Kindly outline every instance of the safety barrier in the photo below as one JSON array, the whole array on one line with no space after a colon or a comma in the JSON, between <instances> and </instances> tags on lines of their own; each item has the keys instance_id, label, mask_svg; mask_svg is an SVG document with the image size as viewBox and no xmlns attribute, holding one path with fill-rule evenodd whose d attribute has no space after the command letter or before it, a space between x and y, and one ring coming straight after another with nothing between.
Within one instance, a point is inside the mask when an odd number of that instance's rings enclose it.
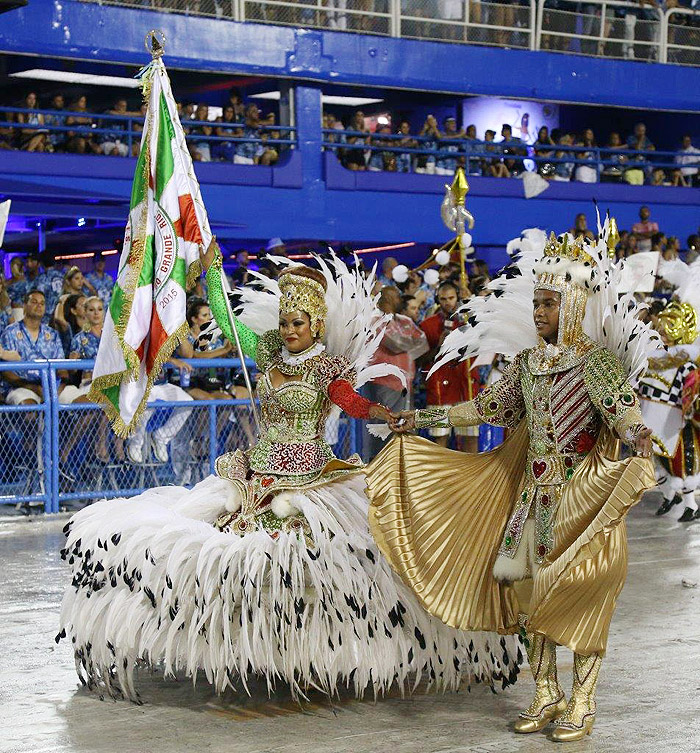
<instances>
[{"instance_id":1,"label":"safety barrier","mask_svg":"<svg viewBox=\"0 0 700 753\"><path fill-rule=\"evenodd\" d=\"M571 179L585 182L622 181L626 171L640 170L648 177L655 169L676 170L682 166L675 161L678 152L608 147L529 144L519 141L504 142L484 141L474 139L427 136L404 136L400 134L371 134L348 130L324 129L323 148L335 152L342 163L347 165L349 153L360 153L369 170L424 173L452 175L458 165L463 166L469 175L485 175L493 162L505 162L515 167L517 172L528 170L538 172L546 176L567 180ZM372 155L393 155L393 160L387 159L373 167ZM682 167L700 167L699 161L683 163ZM400 145L401 140L413 142L418 146ZM561 177L560 164L570 177ZM578 171L581 166L587 170Z\"/></svg>"},{"instance_id":2,"label":"safety barrier","mask_svg":"<svg viewBox=\"0 0 700 753\"><path fill-rule=\"evenodd\" d=\"M600 57L700 65L700 13L695 9L673 8L663 11L651 3L643 4L626 0L585 0L582 4L557 0L518 0L508 2L469 0L82 0L104 4L146 7L153 9L239 21L317 28L376 35L582 54Z\"/></svg>"},{"instance_id":3,"label":"safety barrier","mask_svg":"<svg viewBox=\"0 0 700 753\"><path fill-rule=\"evenodd\" d=\"M35 405L0 405L0 504L29 505L43 505L45 512L57 512L70 501L134 496L153 486L178 485L191 486L214 472L215 458L226 452L248 448L254 442L255 432L248 399L195 399L177 386L169 383L159 389L155 387L144 418L134 436L124 441L114 434L101 407L93 403L76 401L67 404L61 397L62 387L58 372L67 372L71 375L92 369L95 362L87 360L52 360L32 363L0 363L0 381L5 385L1 372L13 371L21 375L33 370L40 376L41 402ZM361 432L356 421L343 417L328 426L327 437L341 458L359 451ZM223 374L227 370L241 368L239 359L195 359L186 361L198 372Z\"/></svg>"},{"instance_id":4,"label":"safety barrier","mask_svg":"<svg viewBox=\"0 0 700 753\"><path fill-rule=\"evenodd\" d=\"M0 113L4 113L5 122L0 122L0 138L5 130L4 140L11 146L19 146L20 132L24 130L48 134L46 151L57 151L76 150L75 140L92 141L98 144L118 143L124 146L123 150L114 149L113 156L135 156L141 139L144 121L142 117L127 115L123 116L89 112L1 106ZM182 121L186 134L186 142L196 148L198 144L207 143L207 157L201 161L233 161L243 144L255 145L257 152L262 153L265 148L293 149L296 145L296 130L294 126L262 125L250 129L243 123L224 123L213 121L187 120ZM203 127L230 131L230 135L217 136L190 132L194 129ZM78 117L91 120L92 124L67 125L66 120L70 117ZM20 113L40 122L17 123L15 116ZM234 136L233 131L243 130L243 135ZM91 148L83 146L85 153L91 153Z\"/></svg>"}]
</instances>

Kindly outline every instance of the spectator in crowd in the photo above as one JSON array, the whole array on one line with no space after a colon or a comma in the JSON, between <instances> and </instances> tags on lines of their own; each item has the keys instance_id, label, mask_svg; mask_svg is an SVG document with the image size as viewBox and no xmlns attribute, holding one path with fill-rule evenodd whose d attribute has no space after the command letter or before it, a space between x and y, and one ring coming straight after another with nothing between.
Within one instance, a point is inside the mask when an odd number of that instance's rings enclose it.
<instances>
[{"instance_id":1,"label":"spectator in crowd","mask_svg":"<svg viewBox=\"0 0 700 753\"><path fill-rule=\"evenodd\" d=\"M641 252L651 251L652 246L652 237L660 231L657 223L651 220L651 213L648 206L641 206L639 213L640 221L632 226L632 233L636 240L636 251Z\"/></svg>"},{"instance_id":2,"label":"spectator in crowd","mask_svg":"<svg viewBox=\"0 0 700 753\"><path fill-rule=\"evenodd\" d=\"M396 412L407 409L412 405L412 385L415 374L415 361L429 350L426 336L411 318L398 313L402 303L401 295L396 287L390 286L382 289L377 305L380 311L391 317L384 332L383 338L372 359L371 364L392 364L401 370L405 378L405 388L397 377L392 375L376 378L366 386L365 394L368 398ZM367 459L373 457L382 447L384 441L365 432L365 445Z\"/></svg>"},{"instance_id":3,"label":"spectator in crowd","mask_svg":"<svg viewBox=\"0 0 700 753\"><path fill-rule=\"evenodd\" d=\"M53 326L59 332L64 352L69 352L73 337L83 331L87 325L86 312L87 297L82 293L76 294L65 294L60 298L55 310L53 320Z\"/></svg>"},{"instance_id":4,"label":"spectator in crowd","mask_svg":"<svg viewBox=\"0 0 700 753\"><path fill-rule=\"evenodd\" d=\"M257 164L258 160L257 152L259 147L255 141L248 140L244 125L237 125L232 132L232 137L236 139L235 146L235 153L233 157L234 164L239 164L252 165Z\"/></svg>"},{"instance_id":5,"label":"spectator in crowd","mask_svg":"<svg viewBox=\"0 0 700 753\"><path fill-rule=\"evenodd\" d=\"M63 279L63 293L66 293L70 295L79 294L85 294L87 290L85 283L85 279L82 272L78 267L74 265L69 268L66 272Z\"/></svg>"},{"instance_id":6,"label":"spectator in crowd","mask_svg":"<svg viewBox=\"0 0 700 753\"><path fill-rule=\"evenodd\" d=\"M59 93L53 96L50 103L49 109L56 112L44 115L44 122L47 126L58 127L65 127L67 119L65 115L60 114L65 108L65 102L64 95ZM66 131L59 131L49 130L47 137L46 151L57 152L61 152L65 150L67 134Z\"/></svg>"},{"instance_id":7,"label":"spectator in crowd","mask_svg":"<svg viewBox=\"0 0 700 753\"><path fill-rule=\"evenodd\" d=\"M504 157L504 163L511 176L517 176L524 170L523 159L516 159L513 157L526 154L526 152L523 148L521 139L512 136L512 127L508 124L503 124L501 133L502 139L499 143L500 150Z\"/></svg>"},{"instance_id":8,"label":"spectator in crowd","mask_svg":"<svg viewBox=\"0 0 700 753\"><path fill-rule=\"evenodd\" d=\"M419 148L425 150L436 150L440 136L437 120L431 113L427 116L419 135L422 139L419 143ZM431 154L419 154L416 159L415 173L421 173L434 174L435 170L436 160L435 155Z\"/></svg>"},{"instance_id":9,"label":"spectator in crowd","mask_svg":"<svg viewBox=\"0 0 700 753\"><path fill-rule=\"evenodd\" d=\"M570 182L574 167L574 162L562 161L572 157L572 152L566 148L564 149L559 149L554 153L557 160L552 180L561 182L565 181ZM559 147L571 147L573 139L571 135L567 133L563 133L558 140Z\"/></svg>"},{"instance_id":10,"label":"spectator in crowd","mask_svg":"<svg viewBox=\"0 0 700 753\"><path fill-rule=\"evenodd\" d=\"M487 262L485 260L477 258L471 262L471 266L470 275L473 277L483 277L486 283L491 279L490 272Z\"/></svg>"},{"instance_id":11,"label":"spectator in crowd","mask_svg":"<svg viewBox=\"0 0 700 753\"><path fill-rule=\"evenodd\" d=\"M686 253L685 260L687 264L691 264L699 258L700 254L700 235L696 234L692 234L687 238L686 245Z\"/></svg>"},{"instance_id":12,"label":"spectator in crowd","mask_svg":"<svg viewBox=\"0 0 700 753\"><path fill-rule=\"evenodd\" d=\"M69 115L66 120L66 126L75 128L68 132L66 151L78 154L101 154L101 145L97 143L92 129L96 127L96 120L89 115L86 95L80 95L70 104L70 110L78 115Z\"/></svg>"},{"instance_id":13,"label":"spectator in crowd","mask_svg":"<svg viewBox=\"0 0 700 753\"><path fill-rule=\"evenodd\" d=\"M19 353L19 360L23 362L66 358L58 332L42 322L45 312L45 298L40 290L30 290L25 294L23 320L9 325L0 336L0 345L5 350ZM9 386L9 391L4 398L7 405L25 405L41 403L44 398L40 373L37 369L20 372L4 372L0 375ZM35 424L38 415L30 411L22 414L29 425ZM57 371L59 380L64 381L66 377L65 371ZM63 388L63 384L59 384L59 395Z\"/></svg>"},{"instance_id":14,"label":"spectator in crowd","mask_svg":"<svg viewBox=\"0 0 700 753\"><path fill-rule=\"evenodd\" d=\"M627 161L627 156L619 151L626 148L626 144L623 144L618 132L611 132L608 139L607 148L611 150L603 153L602 155L604 162L601 180L607 182L621 182L624 172L624 166Z\"/></svg>"},{"instance_id":15,"label":"spectator in crowd","mask_svg":"<svg viewBox=\"0 0 700 753\"><path fill-rule=\"evenodd\" d=\"M479 392L478 370L472 368L472 359L458 362L451 362L441 367L426 380L426 407L453 405L473 398ZM460 303L458 284L447 281L440 284L437 291L438 311L423 321L420 326L426 335L430 350L428 357L432 364L447 335L461 323L456 312ZM465 449L470 452L476 452L478 448L478 427L455 428L455 434L458 438L458 444L465 436ZM451 429L434 428L429 430L432 437L443 447L447 447Z\"/></svg>"},{"instance_id":16,"label":"spectator in crowd","mask_svg":"<svg viewBox=\"0 0 700 753\"><path fill-rule=\"evenodd\" d=\"M596 240L594 235L587 225L587 219L585 213L580 213L576 215L574 225L568 232L576 238L581 237L590 240Z\"/></svg>"},{"instance_id":17,"label":"spectator in crowd","mask_svg":"<svg viewBox=\"0 0 700 753\"><path fill-rule=\"evenodd\" d=\"M669 186L673 184L669 181L664 170L661 168L655 168L652 172L650 183L650 185L655 186ZM685 185L683 181L682 175L677 176L681 183L677 185Z\"/></svg>"},{"instance_id":18,"label":"spectator in crowd","mask_svg":"<svg viewBox=\"0 0 700 753\"><path fill-rule=\"evenodd\" d=\"M16 309L24 306L24 300L27 290L27 283L25 275L24 262L21 256L14 256L10 262L10 268L11 276L7 282L6 287L12 307Z\"/></svg>"},{"instance_id":19,"label":"spectator in crowd","mask_svg":"<svg viewBox=\"0 0 700 753\"><path fill-rule=\"evenodd\" d=\"M63 291L64 280L64 276L60 269L57 268L55 259L46 251L42 257L42 264L44 271L37 281L37 289L41 291L45 297L45 309L47 321L52 317L59 299Z\"/></svg>"},{"instance_id":20,"label":"spectator in crowd","mask_svg":"<svg viewBox=\"0 0 700 753\"><path fill-rule=\"evenodd\" d=\"M645 171L649 161L647 155L630 155L628 162L628 166L624 176L625 181L631 185L643 185L645 177ZM627 147L631 150L653 151L656 148L646 135L646 125L640 122L635 125L633 134L628 137L627 142Z\"/></svg>"},{"instance_id":21,"label":"spectator in crowd","mask_svg":"<svg viewBox=\"0 0 700 753\"><path fill-rule=\"evenodd\" d=\"M37 252L30 252L26 258L26 268L25 275L27 283L29 289L36 287L41 277L40 256Z\"/></svg>"},{"instance_id":22,"label":"spectator in crowd","mask_svg":"<svg viewBox=\"0 0 700 753\"><path fill-rule=\"evenodd\" d=\"M440 136L440 140L438 144L441 155L437 158L435 172L441 175L453 175L459 164L464 162L463 158L458 159L455 157L443 157L442 153L453 154L457 153L463 148L459 141L464 138L464 133L457 130L457 122L455 117L450 116L445 119L444 124L445 130Z\"/></svg>"},{"instance_id":23,"label":"spectator in crowd","mask_svg":"<svg viewBox=\"0 0 700 753\"><path fill-rule=\"evenodd\" d=\"M234 114L234 122L241 123L245 121L245 108L239 88L233 87L229 89L228 98L228 104L224 107L232 107Z\"/></svg>"},{"instance_id":24,"label":"spectator in crowd","mask_svg":"<svg viewBox=\"0 0 700 753\"><path fill-rule=\"evenodd\" d=\"M132 138L131 157L138 157L140 149L140 141L144 126L147 110L147 106L144 102L140 107L137 120L132 121L132 132L133 134ZM187 133L188 131L185 127L184 132Z\"/></svg>"},{"instance_id":25,"label":"spectator in crowd","mask_svg":"<svg viewBox=\"0 0 700 753\"><path fill-rule=\"evenodd\" d=\"M574 153L577 160L585 160L587 164L583 164L577 163L574 175L576 181L588 183L594 183L598 181L597 162L597 145L594 134L592 129L588 128L583 131L581 139L577 142L576 146L582 148Z\"/></svg>"},{"instance_id":26,"label":"spectator in crowd","mask_svg":"<svg viewBox=\"0 0 700 753\"><path fill-rule=\"evenodd\" d=\"M208 106L203 103L199 103L196 108L194 120L201 123L191 128L189 142L193 148L196 161L211 162L211 146L208 137L213 136L213 127L206 124L209 120L208 113L209 115Z\"/></svg>"},{"instance_id":27,"label":"spectator in crowd","mask_svg":"<svg viewBox=\"0 0 700 753\"><path fill-rule=\"evenodd\" d=\"M367 170L375 172L382 171L384 168L385 155L391 156L391 153L384 152L378 148L371 150L367 164ZM370 137L369 145L375 147L382 147L393 146L394 142L390 139L384 138L380 138L380 136L386 136L391 133L391 129L389 125L381 125L376 130L374 135Z\"/></svg>"},{"instance_id":28,"label":"spectator in crowd","mask_svg":"<svg viewBox=\"0 0 700 753\"><path fill-rule=\"evenodd\" d=\"M391 286L396 286L392 276L393 271L398 264L397 258L391 257L386 257L383 261L381 267L382 271L380 275L377 276L377 280L382 287Z\"/></svg>"},{"instance_id":29,"label":"spectator in crowd","mask_svg":"<svg viewBox=\"0 0 700 753\"><path fill-rule=\"evenodd\" d=\"M342 153L343 155L343 163L346 168L355 171L363 171L366 169L365 152L364 147L368 141L368 131L365 126L364 115L363 111L357 111L353 117L348 130L355 132L354 134L346 136L346 144L354 148L345 148Z\"/></svg>"},{"instance_id":30,"label":"spectator in crowd","mask_svg":"<svg viewBox=\"0 0 700 753\"><path fill-rule=\"evenodd\" d=\"M236 268L233 271L230 277L230 283L232 288L247 285L250 279L249 260L249 252L245 249L239 249L235 255Z\"/></svg>"},{"instance_id":31,"label":"spectator in crowd","mask_svg":"<svg viewBox=\"0 0 700 753\"><path fill-rule=\"evenodd\" d=\"M19 125L33 126L19 129L19 148L25 151L32 152L45 152L48 143L47 130L38 127L45 126L44 115L36 111L37 103L37 96L35 92L28 92L21 106L25 108L25 112L16 113L16 120Z\"/></svg>"},{"instance_id":32,"label":"spectator in crowd","mask_svg":"<svg viewBox=\"0 0 700 753\"><path fill-rule=\"evenodd\" d=\"M509 178L510 174L509 170L499 157L483 158L481 164L482 174L486 177ZM489 153L500 154L501 152L500 146L494 142L496 131L489 129L485 131L485 143L482 150Z\"/></svg>"},{"instance_id":33,"label":"spectator in crowd","mask_svg":"<svg viewBox=\"0 0 700 753\"><path fill-rule=\"evenodd\" d=\"M102 299L97 296L92 296L86 300L86 328L76 333L71 340L68 358L75 360L92 360L96 358L103 329L104 315L105 308ZM79 439L90 434L90 427L96 417L92 411L82 411L75 416L72 426L61 444L60 460L64 470L64 474L69 481L73 475L68 465L70 453ZM92 371L78 372L79 384L67 384L59 396L59 403L64 404L91 402L88 396L92 380ZM106 414L100 410L94 440L94 455L100 463L107 464L110 460L108 445L109 428ZM123 440L114 436L114 452L117 460L124 461Z\"/></svg>"},{"instance_id":34,"label":"spectator in crowd","mask_svg":"<svg viewBox=\"0 0 700 753\"><path fill-rule=\"evenodd\" d=\"M478 140L476 126L470 123L465 130L464 137L465 142L464 147L467 152L466 163L466 170L469 175L475 175L480 176L482 173L480 157L470 157L471 153L476 152L478 153L482 151L481 145L476 143Z\"/></svg>"},{"instance_id":35,"label":"spectator in crowd","mask_svg":"<svg viewBox=\"0 0 700 753\"><path fill-rule=\"evenodd\" d=\"M679 165L679 171L686 186L700 186L700 181L697 179L700 171L700 149L692 145L692 140L691 135L687 134L683 136L681 148L674 159L675 164Z\"/></svg>"},{"instance_id":36,"label":"spectator in crowd","mask_svg":"<svg viewBox=\"0 0 700 753\"><path fill-rule=\"evenodd\" d=\"M136 114L128 111L127 100L122 97L118 97L114 102L112 109L106 111L106 115L118 116L124 120L105 120L102 127L110 130L104 134L103 133L101 138L102 144L102 153L109 156L128 156L129 151L128 142L126 135L128 128L127 117Z\"/></svg>"},{"instance_id":37,"label":"spectator in crowd","mask_svg":"<svg viewBox=\"0 0 700 753\"><path fill-rule=\"evenodd\" d=\"M415 296L408 294L401 294L401 301L398 313L411 319L414 323L418 324L420 320L420 306L418 300Z\"/></svg>"},{"instance_id":38,"label":"spectator in crowd","mask_svg":"<svg viewBox=\"0 0 700 753\"><path fill-rule=\"evenodd\" d=\"M274 113L270 113L267 118L266 122L261 126L260 137L262 142L259 155L258 164L269 166L276 164L279 159L279 154L278 145L273 142L280 140L280 132L271 128L275 125L275 117Z\"/></svg>"},{"instance_id":39,"label":"spectator in crowd","mask_svg":"<svg viewBox=\"0 0 700 753\"><path fill-rule=\"evenodd\" d=\"M7 326L15 321L13 309L7 290L7 284L4 276L0 274L0 335ZM0 360L7 360L2 357L0 353Z\"/></svg>"},{"instance_id":40,"label":"spectator in crowd","mask_svg":"<svg viewBox=\"0 0 700 753\"><path fill-rule=\"evenodd\" d=\"M665 246L662 252L663 254L663 258L668 261L680 259L680 240L675 236L669 236L666 240Z\"/></svg>"},{"instance_id":41,"label":"spectator in crowd","mask_svg":"<svg viewBox=\"0 0 700 753\"><path fill-rule=\"evenodd\" d=\"M409 121L401 121L398 133L402 138L395 140L395 146L410 149L417 149L419 145L415 138L410 135L410 126ZM409 152L399 152L396 158L397 164L397 172L410 173L411 171L412 160L413 154Z\"/></svg>"},{"instance_id":42,"label":"spectator in crowd","mask_svg":"<svg viewBox=\"0 0 700 753\"><path fill-rule=\"evenodd\" d=\"M546 160L553 156L555 151L555 145L550 135L547 125L540 127L537 139L533 145L536 158L537 172L545 178L549 178L554 174L555 168L554 164Z\"/></svg>"},{"instance_id":43,"label":"spectator in crowd","mask_svg":"<svg viewBox=\"0 0 700 753\"><path fill-rule=\"evenodd\" d=\"M265 254L269 256L276 256L287 257L287 251L286 246L282 239L278 237L274 237L269 240L265 249Z\"/></svg>"},{"instance_id":44,"label":"spectator in crowd","mask_svg":"<svg viewBox=\"0 0 700 753\"><path fill-rule=\"evenodd\" d=\"M93 271L89 272L84 278L84 284L93 296L97 296L102 300L105 310L109 307L114 283L112 276L105 271L106 265L105 259L101 252L96 252L93 257Z\"/></svg>"},{"instance_id":45,"label":"spectator in crowd","mask_svg":"<svg viewBox=\"0 0 700 753\"><path fill-rule=\"evenodd\" d=\"M215 120L216 125L214 131L215 136L221 138L234 137L234 131L239 130L233 127L237 122L235 118L235 111L233 105L228 104L223 109L222 115ZM236 153L236 143L232 141L214 141L212 148L212 155L214 159L229 162L234 162L234 157Z\"/></svg>"}]
</instances>

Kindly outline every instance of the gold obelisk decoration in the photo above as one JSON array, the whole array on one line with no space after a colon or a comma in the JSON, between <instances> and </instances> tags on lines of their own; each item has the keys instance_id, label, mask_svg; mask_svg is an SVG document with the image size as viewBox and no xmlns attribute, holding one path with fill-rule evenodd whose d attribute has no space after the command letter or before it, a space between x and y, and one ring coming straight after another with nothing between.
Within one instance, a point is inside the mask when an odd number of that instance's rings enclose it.
<instances>
[{"instance_id":1,"label":"gold obelisk decoration","mask_svg":"<svg viewBox=\"0 0 700 753\"><path fill-rule=\"evenodd\" d=\"M608 255L611 260L614 260L616 255L616 247L620 240L618 228L616 220L613 216L609 216L609 230L607 240Z\"/></svg>"},{"instance_id":2,"label":"gold obelisk decoration","mask_svg":"<svg viewBox=\"0 0 700 753\"><path fill-rule=\"evenodd\" d=\"M469 190L469 185L463 168L458 166L451 186L451 190L457 210L456 223L457 240L459 249L460 261L460 284L463 290L466 288L468 283L466 269L466 249L463 236L465 232L465 218L469 220L469 228L473 227L474 221L472 215L464 210L466 196Z\"/></svg>"}]
</instances>

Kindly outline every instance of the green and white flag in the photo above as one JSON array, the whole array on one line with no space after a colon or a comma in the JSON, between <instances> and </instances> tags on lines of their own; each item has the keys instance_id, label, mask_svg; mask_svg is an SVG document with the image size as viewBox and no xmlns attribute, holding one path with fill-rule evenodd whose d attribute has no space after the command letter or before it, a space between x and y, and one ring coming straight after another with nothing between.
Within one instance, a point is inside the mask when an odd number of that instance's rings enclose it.
<instances>
[{"instance_id":1,"label":"green and white flag","mask_svg":"<svg viewBox=\"0 0 700 753\"><path fill-rule=\"evenodd\" d=\"M126 436L134 429L146 405L151 387L162 367L188 329L186 318L186 289L200 274L199 245L209 246L211 233L166 70L158 57L141 74L148 107L132 189L129 218L126 226L118 273L95 364L90 398L103 405L117 434Z\"/></svg>"}]
</instances>

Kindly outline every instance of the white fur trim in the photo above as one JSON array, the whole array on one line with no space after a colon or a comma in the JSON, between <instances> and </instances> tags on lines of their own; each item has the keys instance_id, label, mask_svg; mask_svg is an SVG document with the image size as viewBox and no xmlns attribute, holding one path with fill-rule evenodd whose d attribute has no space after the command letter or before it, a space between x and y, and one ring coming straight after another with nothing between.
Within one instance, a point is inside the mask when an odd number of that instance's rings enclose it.
<instances>
[{"instance_id":1,"label":"white fur trim","mask_svg":"<svg viewBox=\"0 0 700 753\"><path fill-rule=\"evenodd\" d=\"M303 495L295 492L283 491L273 497L271 504L271 510L277 517L282 519L294 515L300 511L306 499Z\"/></svg>"},{"instance_id":2,"label":"white fur trim","mask_svg":"<svg viewBox=\"0 0 700 753\"><path fill-rule=\"evenodd\" d=\"M523 533L517 549L513 558L499 553L494 565L493 572L494 578L499 581L519 581L534 576L539 566L536 561L534 551L534 522L531 518L524 523Z\"/></svg>"},{"instance_id":3,"label":"white fur trim","mask_svg":"<svg viewBox=\"0 0 700 753\"><path fill-rule=\"evenodd\" d=\"M234 512L241 508L241 497L239 491L231 481L214 476L210 476L198 483L190 490L181 489L177 487L164 487L164 504L172 508L174 513L189 519L213 523L224 510Z\"/></svg>"},{"instance_id":4,"label":"white fur trim","mask_svg":"<svg viewBox=\"0 0 700 753\"><path fill-rule=\"evenodd\" d=\"M591 279L594 269L590 264L586 264L561 257L545 257L536 263L534 267L534 272L536 276L544 274L552 274L563 277L569 276L572 283L580 287L589 288L591 285Z\"/></svg>"}]
</instances>

